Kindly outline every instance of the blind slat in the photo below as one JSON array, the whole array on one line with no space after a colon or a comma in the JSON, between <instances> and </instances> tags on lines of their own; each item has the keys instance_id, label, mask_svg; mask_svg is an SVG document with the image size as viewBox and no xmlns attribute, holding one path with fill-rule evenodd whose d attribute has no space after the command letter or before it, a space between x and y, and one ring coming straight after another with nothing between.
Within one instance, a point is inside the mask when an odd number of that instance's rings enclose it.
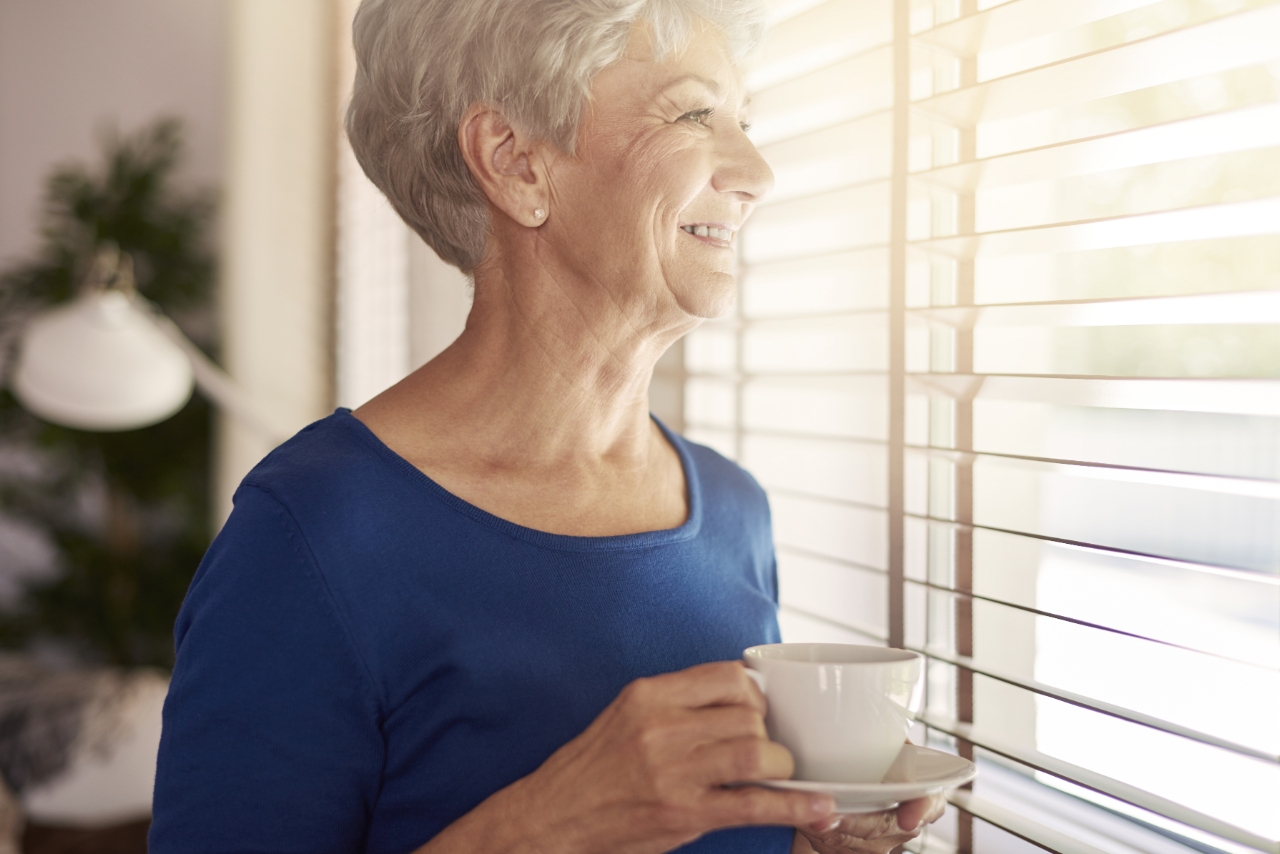
<instances>
[{"instance_id":1,"label":"blind slat","mask_svg":"<svg viewBox=\"0 0 1280 854\"><path fill-rule=\"evenodd\" d=\"M1063 542L1240 569L1273 576L1280 565L1280 484L1274 482L1049 464L978 455L973 458L969 522L980 528L1041 536ZM912 455L907 458L906 491L909 512L960 521L954 500L946 500L944 490L955 482L958 464ZM1042 512L1044 504L1033 497L1041 495L1054 496L1050 512Z\"/></svg>"},{"instance_id":2,"label":"blind slat","mask_svg":"<svg viewBox=\"0 0 1280 854\"><path fill-rule=\"evenodd\" d=\"M997 464L1007 461L1010 465L1028 464L1025 468L1117 482L1126 482L1231 495L1280 500L1280 480L1255 477L1238 477L1098 462L1032 457L990 450L964 451L925 445L911 445L911 455L980 466L985 462Z\"/></svg>"},{"instance_id":3,"label":"blind slat","mask_svg":"<svg viewBox=\"0 0 1280 854\"><path fill-rule=\"evenodd\" d=\"M790 605L783 604L779 607L781 612L794 614L809 620L829 626L840 631L851 633L873 641L881 645L887 640L883 634L877 634L875 630L857 627L847 623L830 619Z\"/></svg>"},{"instance_id":4,"label":"blind slat","mask_svg":"<svg viewBox=\"0 0 1280 854\"><path fill-rule=\"evenodd\" d=\"M742 389L742 421L745 429L882 441L887 439L887 377L881 376L838 378L799 378L786 381L775 379L759 379L745 383Z\"/></svg>"},{"instance_id":5,"label":"blind slat","mask_svg":"<svg viewBox=\"0 0 1280 854\"><path fill-rule=\"evenodd\" d=\"M733 382L745 382L755 380L775 380L783 378L808 379L884 377L883 369L868 368L863 370L843 369L822 370L818 369L799 369L793 370L777 369L750 371L720 372L690 370L686 375L693 379L711 378Z\"/></svg>"},{"instance_id":6,"label":"blind slat","mask_svg":"<svg viewBox=\"0 0 1280 854\"><path fill-rule=\"evenodd\" d=\"M818 168L812 177L807 176L809 185L789 193L785 192L776 198L772 192L769 197L758 205L756 210L760 212L770 211L790 203L822 203L825 197L834 192L856 192L869 189L882 188L888 184L888 179L880 174L864 180L845 182L834 178L826 164L819 164L822 175L819 182L817 175Z\"/></svg>"},{"instance_id":7,"label":"blind slat","mask_svg":"<svg viewBox=\"0 0 1280 854\"><path fill-rule=\"evenodd\" d=\"M980 395L989 398L1075 406L1268 416L1280 416L1280 380L1258 379L1171 379L987 376L964 374L913 374L908 379L912 391L925 394L939 394L962 400L971 400Z\"/></svg>"},{"instance_id":8,"label":"blind slat","mask_svg":"<svg viewBox=\"0 0 1280 854\"><path fill-rule=\"evenodd\" d=\"M972 259L980 255L1018 255L1073 252L1223 238L1275 234L1280 233L1280 198L1267 198L1253 201L1216 204L1144 214L1137 214L949 237L923 239L911 242L912 250L962 259Z\"/></svg>"},{"instance_id":9,"label":"blind slat","mask_svg":"<svg viewBox=\"0 0 1280 854\"><path fill-rule=\"evenodd\" d=\"M887 514L884 509L844 505L829 501L774 494L772 503L775 538L780 545L799 545L825 557L835 558L884 569L887 565Z\"/></svg>"},{"instance_id":10,"label":"blind slat","mask_svg":"<svg viewBox=\"0 0 1280 854\"><path fill-rule=\"evenodd\" d=\"M1280 755L1241 744L1133 710L1051 686L1041 682L980 664L970 657L955 655L937 649L921 648L914 651L1025 690L1126 721L1273 764L1280 764Z\"/></svg>"},{"instance_id":11,"label":"blind slat","mask_svg":"<svg viewBox=\"0 0 1280 854\"><path fill-rule=\"evenodd\" d=\"M837 557L824 554L799 546L784 543L780 543L775 547L779 553L788 553L818 559L839 565L851 570L883 576L887 575L887 570L882 567L876 567Z\"/></svg>"},{"instance_id":12,"label":"blind slat","mask_svg":"<svg viewBox=\"0 0 1280 854\"><path fill-rule=\"evenodd\" d=\"M803 500L828 503L832 505L854 509L874 511L883 511L887 509L887 502L873 502L859 501L836 497L828 494L775 485L765 481L765 485L770 495Z\"/></svg>"},{"instance_id":13,"label":"blind slat","mask_svg":"<svg viewBox=\"0 0 1280 854\"><path fill-rule=\"evenodd\" d=\"M878 214L888 202L890 188L887 182L878 181L857 187L826 192L816 196L790 200L762 208L752 216L750 231L744 234L740 242L741 257L745 263L758 263L800 256L885 245L889 237L886 225Z\"/></svg>"},{"instance_id":14,"label":"blind slat","mask_svg":"<svg viewBox=\"0 0 1280 854\"><path fill-rule=\"evenodd\" d=\"M759 147L855 119L868 117L891 108L892 96L889 73L892 51L887 47L874 50L756 92L753 96L753 122L750 136ZM851 86L849 81L860 81L866 85Z\"/></svg>"},{"instance_id":15,"label":"blind slat","mask_svg":"<svg viewBox=\"0 0 1280 854\"><path fill-rule=\"evenodd\" d=\"M885 573L863 571L829 559L780 550L778 556L778 579L781 603L882 638L887 636L884 609L880 606L887 594L888 579Z\"/></svg>"},{"instance_id":16,"label":"blind slat","mask_svg":"<svg viewBox=\"0 0 1280 854\"><path fill-rule=\"evenodd\" d=\"M973 816L989 823L1044 849L1061 854L1108 854L1100 849L1062 832L1026 818L1018 813L976 796L970 790L958 789L948 793L948 802Z\"/></svg>"},{"instance_id":17,"label":"blind slat","mask_svg":"<svg viewBox=\"0 0 1280 854\"><path fill-rule=\"evenodd\" d=\"M965 16L913 34L913 39L971 57L981 50L988 50L1086 24L1155 3L1160 0L1075 0L1067 4L1060 0L1012 0L973 15Z\"/></svg>"},{"instance_id":18,"label":"blind slat","mask_svg":"<svg viewBox=\"0 0 1280 854\"><path fill-rule=\"evenodd\" d=\"M855 442L819 441L764 435L753 431L742 438L742 462L767 488L847 501L868 506L887 507L887 471L883 445Z\"/></svg>"},{"instance_id":19,"label":"blind slat","mask_svg":"<svg viewBox=\"0 0 1280 854\"><path fill-rule=\"evenodd\" d=\"M1255 667L1262 671L1276 671L1279 667L1272 667L1258 662L1209 651L1101 624L1003 599L983 595L919 579L907 578L906 583L938 592L956 598L981 601L1017 610L1031 615L1058 620L1077 626L1163 646L1182 651ZM1270 754L1263 751L1263 757L1270 758Z\"/></svg>"},{"instance_id":20,"label":"blind slat","mask_svg":"<svg viewBox=\"0 0 1280 854\"><path fill-rule=\"evenodd\" d=\"M909 309L911 316L950 328L972 329L978 326L1013 326L1080 327L1111 326L1280 324L1280 291L1250 291L1244 292L1130 299L1089 300L1038 303Z\"/></svg>"},{"instance_id":21,"label":"blind slat","mask_svg":"<svg viewBox=\"0 0 1280 854\"><path fill-rule=\"evenodd\" d=\"M990 188L1027 182L1070 177L1208 155L1242 151L1280 144L1280 104L1265 104L1103 135L916 172L912 180L958 192L971 192L979 187Z\"/></svg>"},{"instance_id":22,"label":"blind slat","mask_svg":"<svg viewBox=\"0 0 1280 854\"><path fill-rule=\"evenodd\" d=\"M774 313L762 312L752 315L745 312L738 325L744 329L786 321L804 323L819 323L832 318L854 318L876 316L883 319L886 313L884 307L879 305L852 308L834 307L825 311L815 310L784 313Z\"/></svg>"},{"instance_id":23,"label":"blind slat","mask_svg":"<svg viewBox=\"0 0 1280 854\"><path fill-rule=\"evenodd\" d=\"M1222 477L1222 475L1182 469L1154 468L1135 465L1124 465L1077 458L1036 456L982 449L975 452L962 452L973 456L957 460L965 463L982 458L1044 464L1055 466L1072 466L1089 467L1119 472L1149 473L1155 475L1164 475L1198 477ZM908 453L956 461L958 452L923 444L907 443ZM1239 477L1242 490L1230 494L1247 494L1254 482L1278 483L1271 479Z\"/></svg>"},{"instance_id":24,"label":"blind slat","mask_svg":"<svg viewBox=\"0 0 1280 854\"><path fill-rule=\"evenodd\" d=\"M1204 23L1156 36L927 98L913 104L913 111L961 127L973 127L980 121L990 120L1122 94L1162 84L1220 72L1269 61L1280 54L1280 43L1273 34L1280 28L1280 4L1236 13Z\"/></svg>"},{"instance_id":25,"label":"blind slat","mask_svg":"<svg viewBox=\"0 0 1280 854\"><path fill-rule=\"evenodd\" d=\"M888 302L887 273L887 253L883 247L867 250L844 252L753 266L743 271L741 278L741 312L743 322L759 317L802 315L818 311L843 311L886 310Z\"/></svg>"},{"instance_id":26,"label":"blind slat","mask_svg":"<svg viewBox=\"0 0 1280 854\"><path fill-rule=\"evenodd\" d=\"M891 3L886 0L854 4L826 2L772 27L747 81L749 89L757 91L830 64L891 43Z\"/></svg>"},{"instance_id":27,"label":"blind slat","mask_svg":"<svg viewBox=\"0 0 1280 854\"><path fill-rule=\"evenodd\" d=\"M978 731L971 725L940 716L926 713L919 717L929 727L962 740L1035 770L1044 772L1156 814L1165 816L1186 825L1230 841L1273 854L1280 854L1280 844L1257 834L1186 807L1178 803L1098 773L1037 751L1006 744L999 739Z\"/></svg>"},{"instance_id":28,"label":"blind slat","mask_svg":"<svg viewBox=\"0 0 1280 854\"><path fill-rule=\"evenodd\" d=\"M859 445L884 451L887 447L887 443L882 439L818 434L767 428L753 428L748 432L753 436L767 439L771 438L802 441L812 447L821 447L827 443Z\"/></svg>"},{"instance_id":29,"label":"blind slat","mask_svg":"<svg viewBox=\"0 0 1280 854\"><path fill-rule=\"evenodd\" d=\"M1280 580L1280 575L1265 575L1255 571L1206 563L1202 563L1108 545L1059 537L1041 533L1002 528L988 525L975 525L932 516L928 514L908 511L906 517L933 524L951 525L960 530L982 531L1019 537L1055 544L1122 556L1148 561L1159 562L1196 569L1205 572L1232 576L1238 578L1253 578L1265 582Z\"/></svg>"}]
</instances>

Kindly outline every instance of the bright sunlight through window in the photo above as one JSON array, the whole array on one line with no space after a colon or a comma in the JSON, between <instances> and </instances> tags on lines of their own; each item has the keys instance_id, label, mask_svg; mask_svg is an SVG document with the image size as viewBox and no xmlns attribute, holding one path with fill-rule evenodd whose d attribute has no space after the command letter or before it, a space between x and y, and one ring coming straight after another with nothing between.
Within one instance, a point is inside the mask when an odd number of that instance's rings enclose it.
<instances>
[{"instance_id":1,"label":"bright sunlight through window","mask_svg":"<svg viewBox=\"0 0 1280 854\"><path fill-rule=\"evenodd\" d=\"M982 774L916 847L925 851L1280 852L1280 3L1275 0L776 0L774 29L752 73L754 139L778 177L775 193L757 210L741 241L742 296L736 317L701 328L684 346L686 432L744 463L771 492L786 639L900 644L929 655L927 712L918 738L977 759Z\"/></svg>"}]
</instances>

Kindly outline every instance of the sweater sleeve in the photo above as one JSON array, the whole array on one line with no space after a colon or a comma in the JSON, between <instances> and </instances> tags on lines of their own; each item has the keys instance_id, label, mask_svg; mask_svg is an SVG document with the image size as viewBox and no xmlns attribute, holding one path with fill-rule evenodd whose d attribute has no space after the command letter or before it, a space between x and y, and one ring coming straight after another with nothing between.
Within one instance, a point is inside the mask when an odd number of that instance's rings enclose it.
<instances>
[{"instance_id":1,"label":"sweater sleeve","mask_svg":"<svg viewBox=\"0 0 1280 854\"><path fill-rule=\"evenodd\" d=\"M245 486L239 491L234 512L206 556L193 581L176 625L177 660L164 712L149 845L152 854L187 852L355 852L362 850L369 817L377 800L384 755L377 691L296 522L283 505L263 490Z\"/></svg>"}]
</instances>

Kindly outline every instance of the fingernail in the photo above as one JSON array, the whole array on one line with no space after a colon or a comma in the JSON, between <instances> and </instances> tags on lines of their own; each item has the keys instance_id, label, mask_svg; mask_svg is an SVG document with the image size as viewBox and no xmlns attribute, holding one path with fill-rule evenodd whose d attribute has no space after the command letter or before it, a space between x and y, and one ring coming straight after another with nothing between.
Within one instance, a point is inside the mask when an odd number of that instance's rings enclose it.
<instances>
[{"instance_id":1,"label":"fingernail","mask_svg":"<svg viewBox=\"0 0 1280 854\"><path fill-rule=\"evenodd\" d=\"M816 815L825 816L831 813L834 809L834 801L826 797L822 797L814 799L810 803L810 808L812 813Z\"/></svg>"},{"instance_id":2,"label":"fingernail","mask_svg":"<svg viewBox=\"0 0 1280 854\"><path fill-rule=\"evenodd\" d=\"M841 824L841 818L838 816L832 820L827 822L818 822L811 826L811 829L820 834L826 834L836 829Z\"/></svg>"}]
</instances>

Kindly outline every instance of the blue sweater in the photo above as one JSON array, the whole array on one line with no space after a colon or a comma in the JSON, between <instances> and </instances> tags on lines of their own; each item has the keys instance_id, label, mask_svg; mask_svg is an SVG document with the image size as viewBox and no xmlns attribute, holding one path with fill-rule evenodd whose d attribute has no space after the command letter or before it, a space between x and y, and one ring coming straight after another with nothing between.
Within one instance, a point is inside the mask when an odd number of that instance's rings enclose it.
<instances>
[{"instance_id":1,"label":"blue sweater","mask_svg":"<svg viewBox=\"0 0 1280 854\"><path fill-rule=\"evenodd\" d=\"M750 475L714 452L667 433L680 455L688 486L690 517L678 529L621 536L579 537L548 534L504 521L452 495L390 450L345 409L308 427L265 459L240 485L232 514L195 575L176 626L177 661L165 709L150 837L150 852L359 852L407 854L498 790L535 770L554 750L580 733L631 680L715 660L737 659L749 645L777 641L775 565L766 497ZM790 828L741 828L710 834L681 850L703 854L786 854Z\"/></svg>"}]
</instances>

